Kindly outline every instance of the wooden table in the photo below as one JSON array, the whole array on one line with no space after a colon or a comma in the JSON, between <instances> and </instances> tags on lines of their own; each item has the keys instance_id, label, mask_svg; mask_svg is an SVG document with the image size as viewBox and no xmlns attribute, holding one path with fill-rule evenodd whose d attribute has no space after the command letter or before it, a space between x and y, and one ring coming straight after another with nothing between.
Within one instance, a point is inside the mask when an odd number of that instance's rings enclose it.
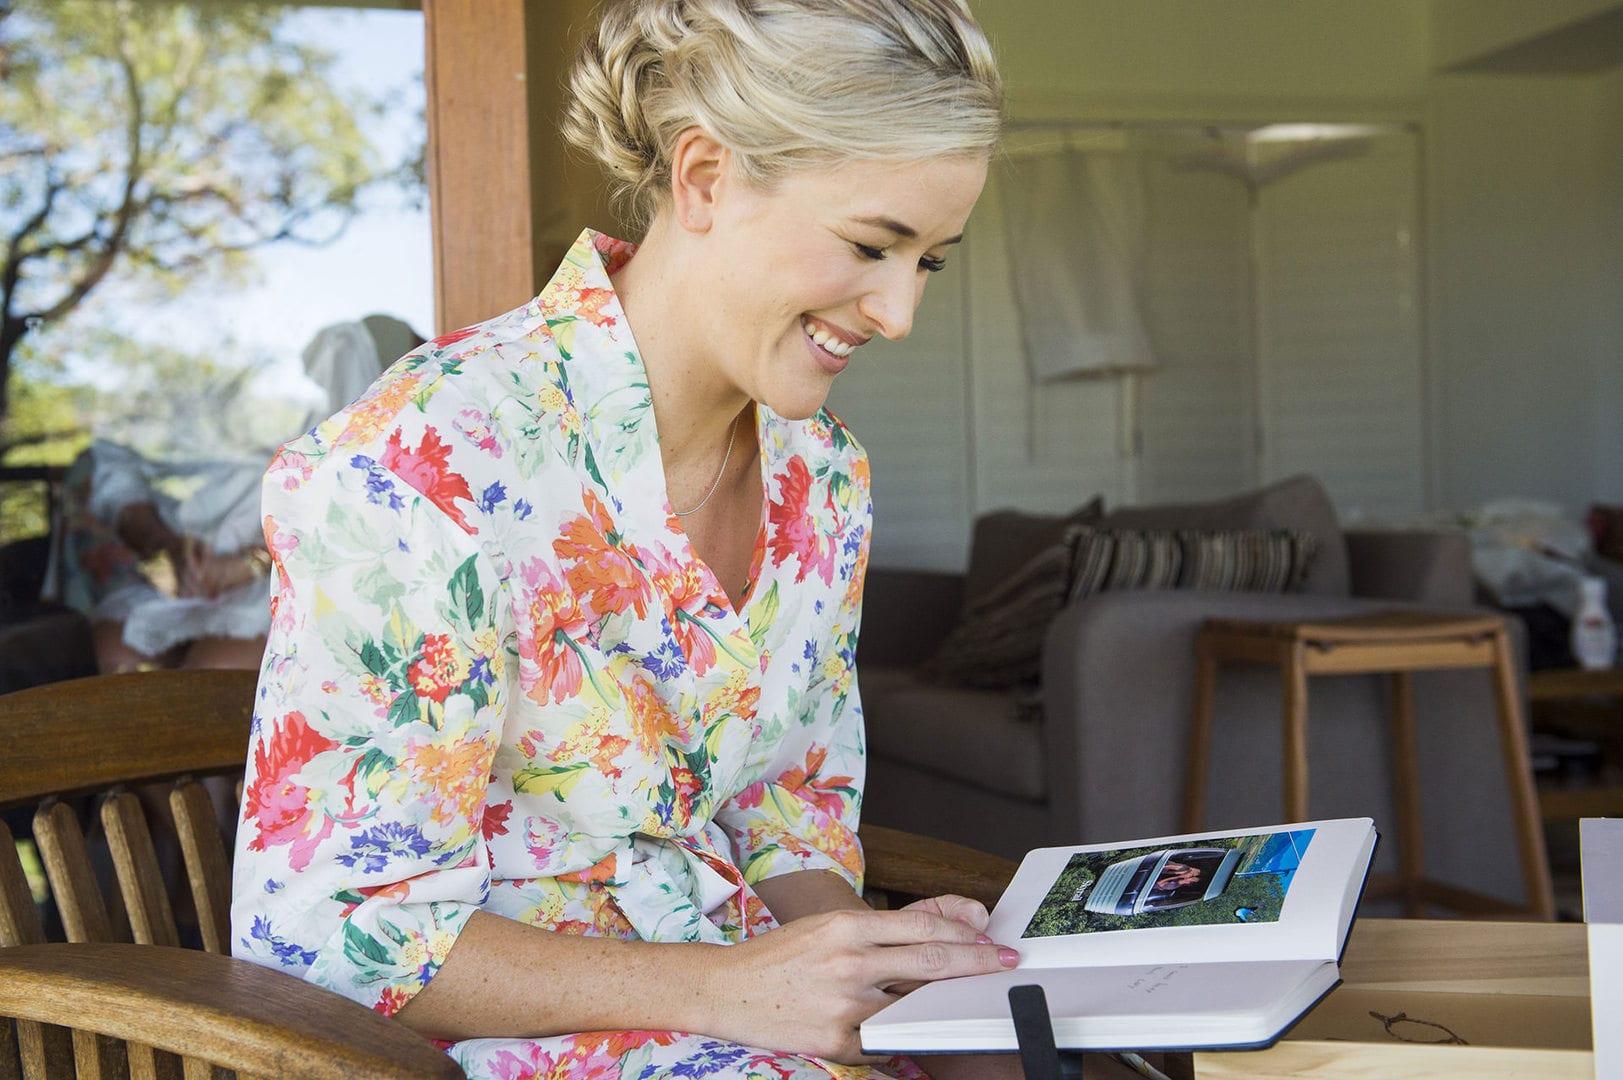
<instances>
[{"instance_id":1,"label":"wooden table","mask_svg":"<svg viewBox=\"0 0 1623 1080\"><path fill-rule=\"evenodd\" d=\"M1534 728L1577 738L1593 740L1601 745L1603 760L1613 769L1623 768L1623 669L1586 670L1574 668L1531 672L1527 681L1530 718ZM1546 821L1569 821L1592 816L1623 816L1623 783L1605 779L1572 787L1542 784L1538 793L1541 817Z\"/></svg>"},{"instance_id":2,"label":"wooden table","mask_svg":"<svg viewBox=\"0 0 1623 1080\"><path fill-rule=\"evenodd\" d=\"M1593 1079L1586 926L1570 923L1503 923L1445 920L1360 919L1354 926L1341 967L1343 981L1279 1043L1265 1051L1194 1054L1194 1074L1200 1080L1313 1076L1317 1080L1538 1077L1559 1080Z\"/></svg>"}]
</instances>

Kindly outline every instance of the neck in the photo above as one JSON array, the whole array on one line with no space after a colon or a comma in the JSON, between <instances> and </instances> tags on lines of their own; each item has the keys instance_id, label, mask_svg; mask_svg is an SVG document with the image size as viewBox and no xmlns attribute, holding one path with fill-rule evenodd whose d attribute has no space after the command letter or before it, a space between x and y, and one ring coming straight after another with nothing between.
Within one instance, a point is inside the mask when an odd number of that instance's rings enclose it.
<instances>
[{"instance_id":1,"label":"neck","mask_svg":"<svg viewBox=\"0 0 1623 1080\"><path fill-rule=\"evenodd\" d=\"M679 232L657 222L634 256L612 279L646 370L665 469L668 476L715 467L739 414L751 403L750 398L724 375L709 349L706 328L725 314L706 309L702 290L691 284L705 281L705 275L693 271L694 261L682 253Z\"/></svg>"}]
</instances>

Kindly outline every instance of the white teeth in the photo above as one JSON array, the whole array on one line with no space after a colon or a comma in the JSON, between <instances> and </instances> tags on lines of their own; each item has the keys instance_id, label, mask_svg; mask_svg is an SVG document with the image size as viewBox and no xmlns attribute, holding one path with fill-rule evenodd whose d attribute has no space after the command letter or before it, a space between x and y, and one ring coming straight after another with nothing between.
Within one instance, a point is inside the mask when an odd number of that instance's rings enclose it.
<instances>
[{"instance_id":1,"label":"white teeth","mask_svg":"<svg viewBox=\"0 0 1623 1080\"><path fill-rule=\"evenodd\" d=\"M802 325L803 329L815 344L833 354L842 357L848 355L855 347L820 327L814 327L808 322L803 320Z\"/></svg>"}]
</instances>

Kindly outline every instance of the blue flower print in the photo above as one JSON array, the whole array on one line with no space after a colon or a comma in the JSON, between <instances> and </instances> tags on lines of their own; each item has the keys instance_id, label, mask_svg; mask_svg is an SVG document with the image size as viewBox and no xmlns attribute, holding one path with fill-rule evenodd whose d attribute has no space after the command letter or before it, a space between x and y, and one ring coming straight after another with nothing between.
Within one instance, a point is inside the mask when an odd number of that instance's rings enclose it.
<instances>
[{"instance_id":1,"label":"blue flower print","mask_svg":"<svg viewBox=\"0 0 1623 1080\"><path fill-rule=\"evenodd\" d=\"M424 856L429 850L430 844L417 827L396 822L385 822L373 829L351 837L351 851L337 855L336 860L342 865L356 867L363 873L381 872L387 867L391 856Z\"/></svg>"}]
</instances>

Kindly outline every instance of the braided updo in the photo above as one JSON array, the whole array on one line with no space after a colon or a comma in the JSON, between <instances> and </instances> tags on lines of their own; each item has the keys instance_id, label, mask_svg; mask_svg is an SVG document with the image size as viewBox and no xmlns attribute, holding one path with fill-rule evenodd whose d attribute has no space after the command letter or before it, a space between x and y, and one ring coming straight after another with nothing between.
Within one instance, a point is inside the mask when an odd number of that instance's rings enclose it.
<instances>
[{"instance_id":1,"label":"braided updo","mask_svg":"<svg viewBox=\"0 0 1623 1080\"><path fill-rule=\"evenodd\" d=\"M789 171L855 159L915 161L943 155L985 153L993 148L1001 127L1002 86L988 42L962 0L621 0L604 11L597 34L584 45L572 68L561 130L569 142L603 164L636 229L644 230L668 195L672 152L679 133L697 124L729 148L744 178L763 186Z\"/></svg>"}]
</instances>

